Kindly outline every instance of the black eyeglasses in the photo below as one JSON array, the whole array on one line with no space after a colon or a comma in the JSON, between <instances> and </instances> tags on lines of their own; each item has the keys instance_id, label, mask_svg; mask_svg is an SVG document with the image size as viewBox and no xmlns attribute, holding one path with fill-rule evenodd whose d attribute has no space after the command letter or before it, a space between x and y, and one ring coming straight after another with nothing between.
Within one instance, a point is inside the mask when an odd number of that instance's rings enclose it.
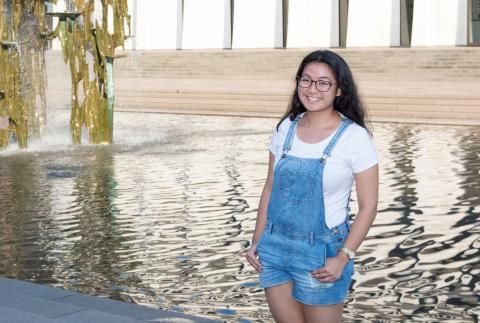
<instances>
[{"instance_id":1,"label":"black eyeglasses","mask_svg":"<svg viewBox=\"0 0 480 323\"><path fill-rule=\"evenodd\" d=\"M307 77L301 77L296 79L299 87L305 88L309 88L312 84L313 83L315 83L316 89L321 92L327 92L331 89L332 85L337 84L326 80L319 80L315 81Z\"/></svg>"}]
</instances>

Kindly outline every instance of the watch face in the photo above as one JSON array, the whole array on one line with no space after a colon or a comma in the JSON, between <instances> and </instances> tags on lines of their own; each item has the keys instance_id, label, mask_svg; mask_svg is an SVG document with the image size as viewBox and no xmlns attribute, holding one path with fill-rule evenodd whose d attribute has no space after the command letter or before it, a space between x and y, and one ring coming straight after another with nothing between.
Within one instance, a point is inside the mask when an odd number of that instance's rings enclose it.
<instances>
[{"instance_id":1,"label":"watch face","mask_svg":"<svg viewBox=\"0 0 480 323\"><path fill-rule=\"evenodd\" d=\"M349 259L353 259L355 255L355 252L345 247L341 249L346 253L349 258Z\"/></svg>"}]
</instances>

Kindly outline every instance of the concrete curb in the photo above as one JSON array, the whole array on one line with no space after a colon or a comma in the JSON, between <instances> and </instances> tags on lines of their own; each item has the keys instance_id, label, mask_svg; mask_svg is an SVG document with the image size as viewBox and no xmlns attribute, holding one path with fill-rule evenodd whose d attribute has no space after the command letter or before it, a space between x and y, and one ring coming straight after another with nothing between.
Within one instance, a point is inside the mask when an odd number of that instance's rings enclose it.
<instances>
[{"instance_id":1,"label":"concrete curb","mask_svg":"<svg viewBox=\"0 0 480 323\"><path fill-rule=\"evenodd\" d=\"M218 321L202 318L175 312L171 312L130 303L92 296L66 290L7 278L0 277L0 322L19 323L35 322L48 323L73 322L104 323L163 322L195 323L219 322Z\"/></svg>"}]
</instances>

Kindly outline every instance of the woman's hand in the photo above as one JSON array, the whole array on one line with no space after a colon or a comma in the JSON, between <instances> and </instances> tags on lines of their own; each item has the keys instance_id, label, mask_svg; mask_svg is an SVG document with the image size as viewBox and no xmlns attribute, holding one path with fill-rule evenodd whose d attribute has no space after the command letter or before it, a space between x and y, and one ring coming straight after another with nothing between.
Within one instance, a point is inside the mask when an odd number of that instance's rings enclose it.
<instances>
[{"instance_id":1,"label":"woman's hand","mask_svg":"<svg viewBox=\"0 0 480 323\"><path fill-rule=\"evenodd\" d=\"M345 266L348 262L348 257L341 252L336 256L327 258L326 261L325 266L312 272L312 277L324 283L329 283L334 282L339 279L342 273Z\"/></svg>"},{"instance_id":2,"label":"woman's hand","mask_svg":"<svg viewBox=\"0 0 480 323\"><path fill-rule=\"evenodd\" d=\"M248 250L247 250L246 254L246 258L250 265L258 272L262 271L262 267L260 261L258 260L257 253L257 243L255 242L254 241Z\"/></svg>"}]
</instances>

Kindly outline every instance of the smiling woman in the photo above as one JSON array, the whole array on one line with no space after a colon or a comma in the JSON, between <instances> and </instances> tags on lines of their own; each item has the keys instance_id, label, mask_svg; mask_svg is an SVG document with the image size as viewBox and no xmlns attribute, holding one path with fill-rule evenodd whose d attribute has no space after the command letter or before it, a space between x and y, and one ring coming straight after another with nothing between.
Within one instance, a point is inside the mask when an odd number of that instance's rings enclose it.
<instances>
[{"instance_id":1,"label":"smiling woman","mask_svg":"<svg viewBox=\"0 0 480 323\"><path fill-rule=\"evenodd\" d=\"M340 322L342 318L343 304L352 279L355 251L364 239L375 217L378 199L378 160L375 147L365 124L365 111L359 99L354 81L348 65L339 55L329 51L315 51L305 57L296 74L297 85L286 113L275 129L270 146L269 171L260 201L252 244L247 253L247 260L260 274L260 287L264 288L271 312L276 322ZM348 217L349 203L353 182L356 186L359 210L351 229Z\"/></svg>"}]
</instances>

